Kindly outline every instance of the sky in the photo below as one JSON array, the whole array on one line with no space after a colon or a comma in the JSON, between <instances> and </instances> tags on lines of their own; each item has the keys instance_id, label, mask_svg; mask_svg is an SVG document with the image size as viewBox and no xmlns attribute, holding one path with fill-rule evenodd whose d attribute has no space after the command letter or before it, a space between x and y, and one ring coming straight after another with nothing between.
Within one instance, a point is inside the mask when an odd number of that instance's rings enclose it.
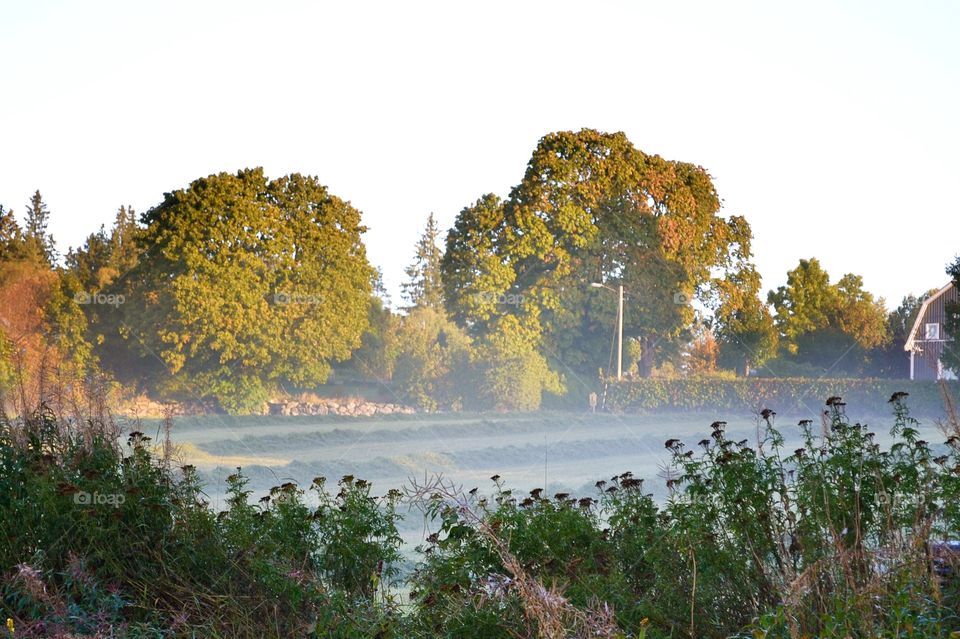
<instances>
[{"instance_id":1,"label":"sky","mask_svg":"<svg viewBox=\"0 0 960 639\"><path fill-rule=\"evenodd\" d=\"M39 188L52 213L50 228L62 252L112 220L121 203L145 211L197 177L261 165L271 178L293 172L311 174L363 212L369 261L381 268L396 305L404 269L430 211L447 230L460 210L487 192L504 196L519 182L538 139L555 130L623 131L644 152L702 165L713 176L727 215L744 215L753 226L755 259L766 289L778 287L801 258L818 257L835 282L844 273L862 274L866 288L895 306L903 296L945 284L944 266L960 251L960 123L960 3L950 2L533 2L177 2L65 2L0 0L0 202L22 216L28 197Z\"/></svg>"}]
</instances>

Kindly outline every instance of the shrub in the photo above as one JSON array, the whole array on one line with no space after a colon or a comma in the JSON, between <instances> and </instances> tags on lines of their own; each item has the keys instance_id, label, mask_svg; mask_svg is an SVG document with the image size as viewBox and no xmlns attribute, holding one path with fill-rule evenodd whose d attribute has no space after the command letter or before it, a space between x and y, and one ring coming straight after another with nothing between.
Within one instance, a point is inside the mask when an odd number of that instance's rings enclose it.
<instances>
[{"instance_id":1,"label":"shrub","mask_svg":"<svg viewBox=\"0 0 960 639\"><path fill-rule=\"evenodd\" d=\"M669 498L660 507L629 472L598 483L599 498L576 500L563 493L547 500L539 489L519 500L496 478L492 500L434 490L427 501L441 526L421 550L425 558L414 578L415 621L423 636L457 627L457 636L578 636L568 613L560 611L569 624L566 633L553 634L529 611L532 605L515 585L525 577L595 622L598 608L607 610L621 633L662 637L728 637L743 632L772 637L945 637L960 627L955 588L943 588L930 570L929 543L960 535L956 504L960 481L960 439L954 436L943 452L921 440L900 393L892 398L895 414L891 447L882 450L866 426L848 421L842 400L830 398L831 423L826 432L815 432L809 420L797 425L804 446L789 452L771 411L765 411L763 436L757 448L727 439L724 422L716 422L694 451L675 439L665 443L674 456L668 479Z\"/></svg>"},{"instance_id":2,"label":"shrub","mask_svg":"<svg viewBox=\"0 0 960 639\"><path fill-rule=\"evenodd\" d=\"M714 377L693 377L689 378L644 378L611 383L607 391L606 408L617 412L634 412L658 410L741 411L745 409L758 411L766 407L775 406L784 411L802 409L806 413L824 397L841 396L859 411L876 411L895 392L906 390L911 394L911 404L919 414L942 414L944 387L954 397L960 397L960 382L907 381L878 379L770 378L750 378L722 379Z\"/></svg>"},{"instance_id":3,"label":"shrub","mask_svg":"<svg viewBox=\"0 0 960 639\"><path fill-rule=\"evenodd\" d=\"M440 478L409 488L409 503L422 506L438 527L418 550L423 557L409 578L410 606L399 606L399 491L377 500L364 480L343 476L334 495L321 477L312 482L318 506L308 507L304 490L290 482L275 487L256 504L240 469L228 478L227 509L215 514L205 501L195 469L175 469L136 431L121 445L116 425L103 414L64 420L44 406L22 419L0 418L0 600L19 637L439 637L625 638L630 637L854 637L953 638L960 629L957 573L932 544L960 536L960 430L956 425L943 447L924 442L900 392L894 395L890 446L881 447L869 427L849 420L839 396L828 399L829 425L802 422L796 427L802 446L790 450L772 412L765 409L756 447L730 439L720 420L696 446L668 439L667 500L658 504L630 472L597 482L597 496L545 495L540 488L518 497L495 476L492 496L464 493Z\"/></svg>"},{"instance_id":4,"label":"shrub","mask_svg":"<svg viewBox=\"0 0 960 639\"><path fill-rule=\"evenodd\" d=\"M150 450L149 437L134 431L124 447L118 444L116 425L101 416L79 421L60 421L44 406L26 419L0 419L0 566L3 574L0 593L5 614L14 621L18 637L63 637L80 635L126 637L206 636L211 637L301 637L322 628L325 636L369 637L371 627L392 626L397 613L394 601L384 595L397 558L395 498L374 501L363 481L343 481L338 495L328 495L319 479L312 487L319 493L320 509L306 507L302 490L290 483L277 487L258 505L250 504L247 481L239 471L228 479L228 510L215 514L204 500L197 472L189 466L176 471Z\"/></svg>"},{"instance_id":5,"label":"shrub","mask_svg":"<svg viewBox=\"0 0 960 639\"><path fill-rule=\"evenodd\" d=\"M470 394L464 387L463 371L469 368L471 345L470 338L441 312L432 308L425 307L414 309L401 320L391 355L393 362L393 381L395 389L404 401L421 409L430 411L462 408L465 396Z\"/></svg>"}]
</instances>

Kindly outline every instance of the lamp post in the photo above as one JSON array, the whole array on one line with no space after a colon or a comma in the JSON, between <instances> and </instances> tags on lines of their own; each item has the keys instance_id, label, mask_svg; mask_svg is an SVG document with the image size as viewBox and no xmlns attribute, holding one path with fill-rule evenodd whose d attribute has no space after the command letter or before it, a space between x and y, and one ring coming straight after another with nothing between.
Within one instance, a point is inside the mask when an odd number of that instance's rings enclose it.
<instances>
[{"instance_id":1,"label":"lamp post","mask_svg":"<svg viewBox=\"0 0 960 639\"><path fill-rule=\"evenodd\" d=\"M616 292L618 295L617 329L617 380L622 381L623 327L623 286L621 283L616 290L602 283L596 282L591 282L590 286L596 288L604 288L608 290Z\"/></svg>"}]
</instances>

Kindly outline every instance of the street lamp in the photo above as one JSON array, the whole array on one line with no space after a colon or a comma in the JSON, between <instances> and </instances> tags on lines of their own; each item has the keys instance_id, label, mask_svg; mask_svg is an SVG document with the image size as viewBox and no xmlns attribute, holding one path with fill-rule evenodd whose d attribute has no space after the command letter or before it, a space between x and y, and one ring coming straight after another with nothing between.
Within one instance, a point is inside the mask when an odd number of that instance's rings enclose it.
<instances>
[{"instance_id":1,"label":"street lamp","mask_svg":"<svg viewBox=\"0 0 960 639\"><path fill-rule=\"evenodd\" d=\"M617 330L617 381L622 380L623 328L623 286L621 283L616 290L600 282L591 282L590 286L596 288L603 288L618 293Z\"/></svg>"}]
</instances>

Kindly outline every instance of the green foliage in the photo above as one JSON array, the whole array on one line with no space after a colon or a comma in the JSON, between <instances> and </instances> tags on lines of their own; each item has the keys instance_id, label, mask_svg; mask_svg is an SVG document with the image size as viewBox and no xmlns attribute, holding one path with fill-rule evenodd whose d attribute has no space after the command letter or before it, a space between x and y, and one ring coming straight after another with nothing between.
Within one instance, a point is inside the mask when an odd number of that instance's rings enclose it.
<instances>
[{"instance_id":1,"label":"green foliage","mask_svg":"<svg viewBox=\"0 0 960 639\"><path fill-rule=\"evenodd\" d=\"M11 389L16 379L16 371L13 359L13 345L3 329L3 327L0 327L0 394L4 394Z\"/></svg>"},{"instance_id":2,"label":"green foliage","mask_svg":"<svg viewBox=\"0 0 960 639\"><path fill-rule=\"evenodd\" d=\"M871 374L881 377L897 378L902 379L909 377L909 358L903 349L917 316L922 302L921 298L911 294L904 297L899 306L887 315L887 331L890 338L889 343L875 348L870 354L871 364Z\"/></svg>"},{"instance_id":3,"label":"green foliage","mask_svg":"<svg viewBox=\"0 0 960 639\"><path fill-rule=\"evenodd\" d=\"M360 347L353 352L347 366L365 378L383 381L392 378L394 368L398 334L401 318L390 310L380 297L374 296L371 301L368 312L368 327L361 337Z\"/></svg>"},{"instance_id":4,"label":"green foliage","mask_svg":"<svg viewBox=\"0 0 960 639\"><path fill-rule=\"evenodd\" d=\"M776 322L785 355L794 361L813 365L828 370L837 370L859 374L863 372L868 352L891 342L883 299L878 300L862 289L862 277L851 274L844 275L836 284L830 285L829 276L816 258L801 261L796 268L788 272L787 284L768 294L768 301L776 310Z\"/></svg>"},{"instance_id":5,"label":"green foliage","mask_svg":"<svg viewBox=\"0 0 960 639\"><path fill-rule=\"evenodd\" d=\"M516 275L508 264L503 262L498 255L504 220L504 204L498 197L488 193L471 206L464 208L457 217L454 228L447 235L446 246L441 265L445 300L448 312L459 325L464 326L474 335L485 333L489 322L502 312L497 303L508 293Z\"/></svg>"},{"instance_id":6,"label":"green foliage","mask_svg":"<svg viewBox=\"0 0 960 639\"><path fill-rule=\"evenodd\" d=\"M732 636L800 637L948 637L959 628L956 591L940 588L923 551L928 542L960 534L955 498L960 487L960 446L955 437L940 457L921 439L900 393L891 399L895 415L890 447L882 450L867 427L849 422L840 398L829 400L830 423L825 431L806 420L797 427L803 446L786 451L784 435L773 425L774 413L765 413L757 448L727 439L724 421L711 424L712 433L691 450L676 438L665 443L673 458L668 473L668 500L659 506L643 489L643 481L625 473L597 483L599 498L576 499L561 493L548 500L538 488L521 500L504 487L496 475L493 498L433 496L432 507L440 526L421 550L425 558L414 577L415 624L425 636L438 636L442 629L456 628L458 637L538 636L529 607L536 604L519 585L518 565L542 588L555 591L581 611L598 601L606 602L625 636L726 638Z\"/></svg>"},{"instance_id":7,"label":"green foliage","mask_svg":"<svg viewBox=\"0 0 960 639\"><path fill-rule=\"evenodd\" d=\"M49 342L57 346L66 361L81 375L93 371L96 363L94 355L94 344L90 341L89 319L82 309L86 306L91 306L98 311L101 306L89 304L80 304L86 294L77 278L69 271L60 270L51 288L44 312Z\"/></svg>"},{"instance_id":8,"label":"green foliage","mask_svg":"<svg viewBox=\"0 0 960 639\"><path fill-rule=\"evenodd\" d=\"M801 446L791 451L771 412L764 413L755 447L728 438L724 421L710 424L710 434L695 446L668 439L667 499L658 503L629 471L596 483L596 497L546 496L540 488L516 497L496 475L491 497L457 491L416 493L436 529L418 550L422 558L408 579L411 604L401 609L391 589L399 585L399 491L374 499L368 481L343 476L334 495L321 477L313 481L316 507L308 506L302 489L291 482L275 487L256 504L240 469L227 478L226 510L215 514L204 500L199 476L191 466L176 470L155 453L149 437L135 431L120 445L116 426L100 414L65 422L44 406L24 419L0 420L0 605L21 636L210 637L531 637L751 637L889 637L947 639L960 629L957 588L939 580L925 551L933 541L960 536L960 438L935 447L922 440L900 392L889 399L895 413L887 447L881 447L869 427L850 421L839 397L829 399L827 427L804 420L794 428Z\"/></svg>"},{"instance_id":9,"label":"green foliage","mask_svg":"<svg viewBox=\"0 0 960 639\"><path fill-rule=\"evenodd\" d=\"M69 250L65 260L67 269L79 279L85 292L91 293L106 289L119 275L124 274L135 266L138 260L139 250L136 244L136 236L138 229L136 222L136 215L132 207L121 206L117 212L115 221L109 232L102 225L99 231L88 236L81 247Z\"/></svg>"},{"instance_id":10,"label":"green foliage","mask_svg":"<svg viewBox=\"0 0 960 639\"><path fill-rule=\"evenodd\" d=\"M836 313L836 324L844 334L853 336L858 346L865 349L875 348L889 342L890 337L887 331L886 314L883 299L875 299L873 295L863 289L863 281L861 276L846 273L835 285L839 299L839 304Z\"/></svg>"},{"instance_id":11,"label":"green foliage","mask_svg":"<svg viewBox=\"0 0 960 639\"><path fill-rule=\"evenodd\" d=\"M47 230L50 215L46 204L43 200L38 189L31 198L27 206L26 215L23 231L24 253L27 258L41 262L51 266L56 262L57 254L54 240Z\"/></svg>"},{"instance_id":12,"label":"green foliage","mask_svg":"<svg viewBox=\"0 0 960 639\"><path fill-rule=\"evenodd\" d=\"M954 448L937 466L928 443L921 441L901 399L893 399L896 419L890 433L895 442L885 451L875 444L869 428L847 421L841 400L831 399L831 424L825 432L807 420L798 425L805 445L791 453L786 451L783 437L768 418L757 450L726 439L723 422L714 423L712 437L702 442L703 453L689 455L677 439L670 442L678 479L667 509L698 568L697 595L693 604L701 636L726 636L772 609L785 611L781 636L887 636L898 624L891 605L906 598L918 626L925 617L931 621L919 636L946 636L949 602L935 603L937 589L927 569L922 549L933 526L935 537L957 534L957 520L939 517L943 488L957 483L951 466L958 460Z\"/></svg>"},{"instance_id":13,"label":"green foliage","mask_svg":"<svg viewBox=\"0 0 960 639\"><path fill-rule=\"evenodd\" d=\"M761 366L777 353L778 338L773 319L768 307L759 300L760 275L750 261L750 240L749 227L741 229L741 235L735 255L737 261L724 278L714 281L715 309L713 317L713 328L720 347L719 364L724 367L737 370L740 375L748 376L753 367Z\"/></svg>"},{"instance_id":14,"label":"green foliage","mask_svg":"<svg viewBox=\"0 0 960 639\"><path fill-rule=\"evenodd\" d=\"M6 209L0 204L0 262L7 262L25 259L25 249L23 235L22 231L16 219L12 210Z\"/></svg>"},{"instance_id":15,"label":"green foliage","mask_svg":"<svg viewBox=\"0 0 960 639\"><path fill-rule=\"evenodd\" d=\"M747 228L744 220L726 220L718 216L719 199L705 170L691 164L667 161L638 151L622 133L608 134L587 129L577 132L557 132L541 139L528 164L525 175L504 203L489 195L462 211L448 237L443 267L448 306L454 318L477 336L486 336L501 317L514 316L533 336L533 349L591 376L607 365L608 340L615 316L603 292L588 289L591 280L625 285L630 294L625 321L626 333L642 341L641 372L648 372L656 362L656 355L678 349L694 314L687 301L708 285L714 270L728 264L731 248Z\"/></svg>"},{"instance_id":16,"label":"green foliage","mask_svg":"<svg viewBox=\"0 0 960 639\"><path fill-rule=\"evenodd\" d=\"M259 168L231 175L224 173L197 180L186 189L167 193L164 202L144 215L145 228L139 236L143 253L135 268L120 278L115 289L125 295L122 332L130 348L162 363L172 377L171 387L194 397L215 399L230 412L255 412L282 381L303 389L326 381L333 362L345 360L358 345L367 324L374 272L367 262L361 238L360 212L330 193L313 178L294 174L270 182Z\"/></svg>"},{"instance_id":17,"label":"green foliage","mask_svg":"<svg viewBox=\"0 0 960 639\"><path fill-rule=\"evenodd\" d=\"M78 423L60 422L44 407L26 420L0 422L0 568L3 572L0 600L5 616L15 620L18 636L211 637L369 637L396 624L396 605L385 593L397 563L396 494L382 501L373 498L366 483L345 478L337 495L328 494L321 478L310 487L318 493L319 507L313 510L304 503L303 491L291 483L277 487L258 505L251 504L245 478L238 472L228 478L228 509L216 515L204 500L199 478L192 466L174 470L151 452L149 436L131 432L125 447L118 446L116 427L96 415Z\"/></svg>"},{"instance_id":18,"label":"green foliage","mask_svg":"<svg viewBox=\"0 0 960 639\"><path fill-rule=\"evenodd\" d=\"M514 566L505 564L502 558L503 550L513 556L536 577L544 588L562 588L565 596L574 606L586 608L598 599L613 605L629 605L629 589L616 570L613 546L597 532L601 524L600 511L592 507L592 498L577 502L564 495L548 500L538 488L522 501L513 497L511 492L498 483L490 504L485 498L470 504L482 518L479 524L464 515L463 509L436 496L427 510L439 523L439 528L419 550L425 557L412 579L415 586L410 595L416 606L411 623L419 636L441 636L445 630L458 637L491 637L538 636L524 611L523 595L517 592ZM623 615L624 626L637 626L640 619L629 611ZM481 527L504 541L503 549L496 548Z\"/></svg>"},{"instance_id":19,"label":"green foliage","mask_svg":"<svg viewBox=\"0 0 960 639\"><path fill-rule=\"evenodd\" d=\"M957 346L960 341L960 302L947 302L945 309L945 316L944 331L954 342L948 343L941 358L944 365L955 373L960 375L960 350ZM953 263L948 266L947 273L951 278L952 283L956 290L960 291L960 257L957 257Z\"/></svg>"},{"instance_id":20,"label":"green foliage","mask_svg":"<svg viewBox=\"0 0 960 639\"><path fill-rule=\"evenodd\" d=\"M797 353L797 340L803 335L827 327L830 322L829 312L836 307L836 291L830 285L829 276L822 268L816 257L809 260L801 260L798 267L788 272L787 284L768 294L768 301L776 309L777 325L784 342L785 349L792 353Z\"/></svg>"},{"instance_id":21,"label":"green foliage","mask_svg":"<svg viewBox=\"0 0 960 639\"><path fill-rule=\"evenodd\" d=\"M895 392L905 389L911 393L912 403L919 413L936 416L943 413L942 388L937 382L850 378L752 378L725 379L714 377L692 377L688 378L658 378L627 380L621 383L610 383L605 404L609 410L628 412L661 410L734 411L758 411L767 406L777 406L809 414L814 412L818 397L841 395L858 410L871 410L880 405ZM960 396L960 383L947 381L947 389L955 400Z\"/></svg>"},{"instance_id":22,"label":"green foliage","mask_svg":"<svg viewBox=\"0 0 960 639\"><path fill-rule=\"evenodd\" d=\"M418 307L427 307L438 309L443 308L443 285L441 273L442 252L438 244L439 232L433 213L431 213L423 234L417 244L413 263L404 270L409 280L403 284L403 294L410 303L411 308Z\"/></svg>"},{"instance_id":23,"label":"green foliage","mask_svg":"<svg viewBox=\"0 0 960 639\"><path fill-rule=\"evenodd\" d=\"M102 225L97 232L89 235L86 239L83 246L75 249L71 248L68 252L65 259L66 265L70 272L79 279L84 290L99 290L112 281L118 273L112 270L109 265L111 260L110 245L110 236Z\"/></svg>"},{"instance_id":24,"label":"green foliage","mask_svg":"<svg viewBox=\"0 0 960 639\"><path fill-rule=\"evenodd\" d=\"M399 491L392 490L381 501L372 497L369 483L364 480L346 476L339 481L340 490L335 496L325 491L323 478L316 478L311 489L317 491L319 504L313 516L319 539L317 555L318 567L330 585L354 596L360 596L371 600L379 593L394 585L401 557L399 551L402 541L397 531Z\"/></svg>"},{"instance_id":25,"label":"green foliage","mask_svg":"<svg viewBox=\"0 0 960 639\"><path fill-rule=\"evenodd\" d=\"M57 280L44 310L47 329L62 354L80 371L99 372L102 365L110 372L116 374L133 387L146 380L134 376L123 366L132 358L127 346L120 341L120 328L124 326L119 308L125 301L125 294L111 287L119 276L127 273L137 264L138 250L135 243L137 228L133 208L121 206L117 213L115 222L108 232L104 227L87 237L83 246L69 249L65 258L65 267L57 269Z\"/></svg>"},{"instance_id":26,"label":"green foliage","mask_svg":"<svg viewBox=\"0 0 960 639\"><path fill-rule=\"evenodd\" d=\"M563 391L562 379L549 366L546 359L537 351L535 338L516 316L507 315L495 322L493 330L475 347L473 366L478 391L472 407L477 408L510 411L526 411L539 409L544 393L559 394Z\"/></svg>"},{"instance_id":27,"label":"green foliage","mask_svg":"<svg viewBox=\"0 0 960 639\"><path fill-rule=\"evenodd\" d=\"M465 382L470 372L471 340L463 331L445 317L443 310L428 306L416 307L400 320L392 355L393 383L395 389L401 399L426 411L460 409L464 406L465 395L469 392Z\"/></svg>"}]
</instances>

